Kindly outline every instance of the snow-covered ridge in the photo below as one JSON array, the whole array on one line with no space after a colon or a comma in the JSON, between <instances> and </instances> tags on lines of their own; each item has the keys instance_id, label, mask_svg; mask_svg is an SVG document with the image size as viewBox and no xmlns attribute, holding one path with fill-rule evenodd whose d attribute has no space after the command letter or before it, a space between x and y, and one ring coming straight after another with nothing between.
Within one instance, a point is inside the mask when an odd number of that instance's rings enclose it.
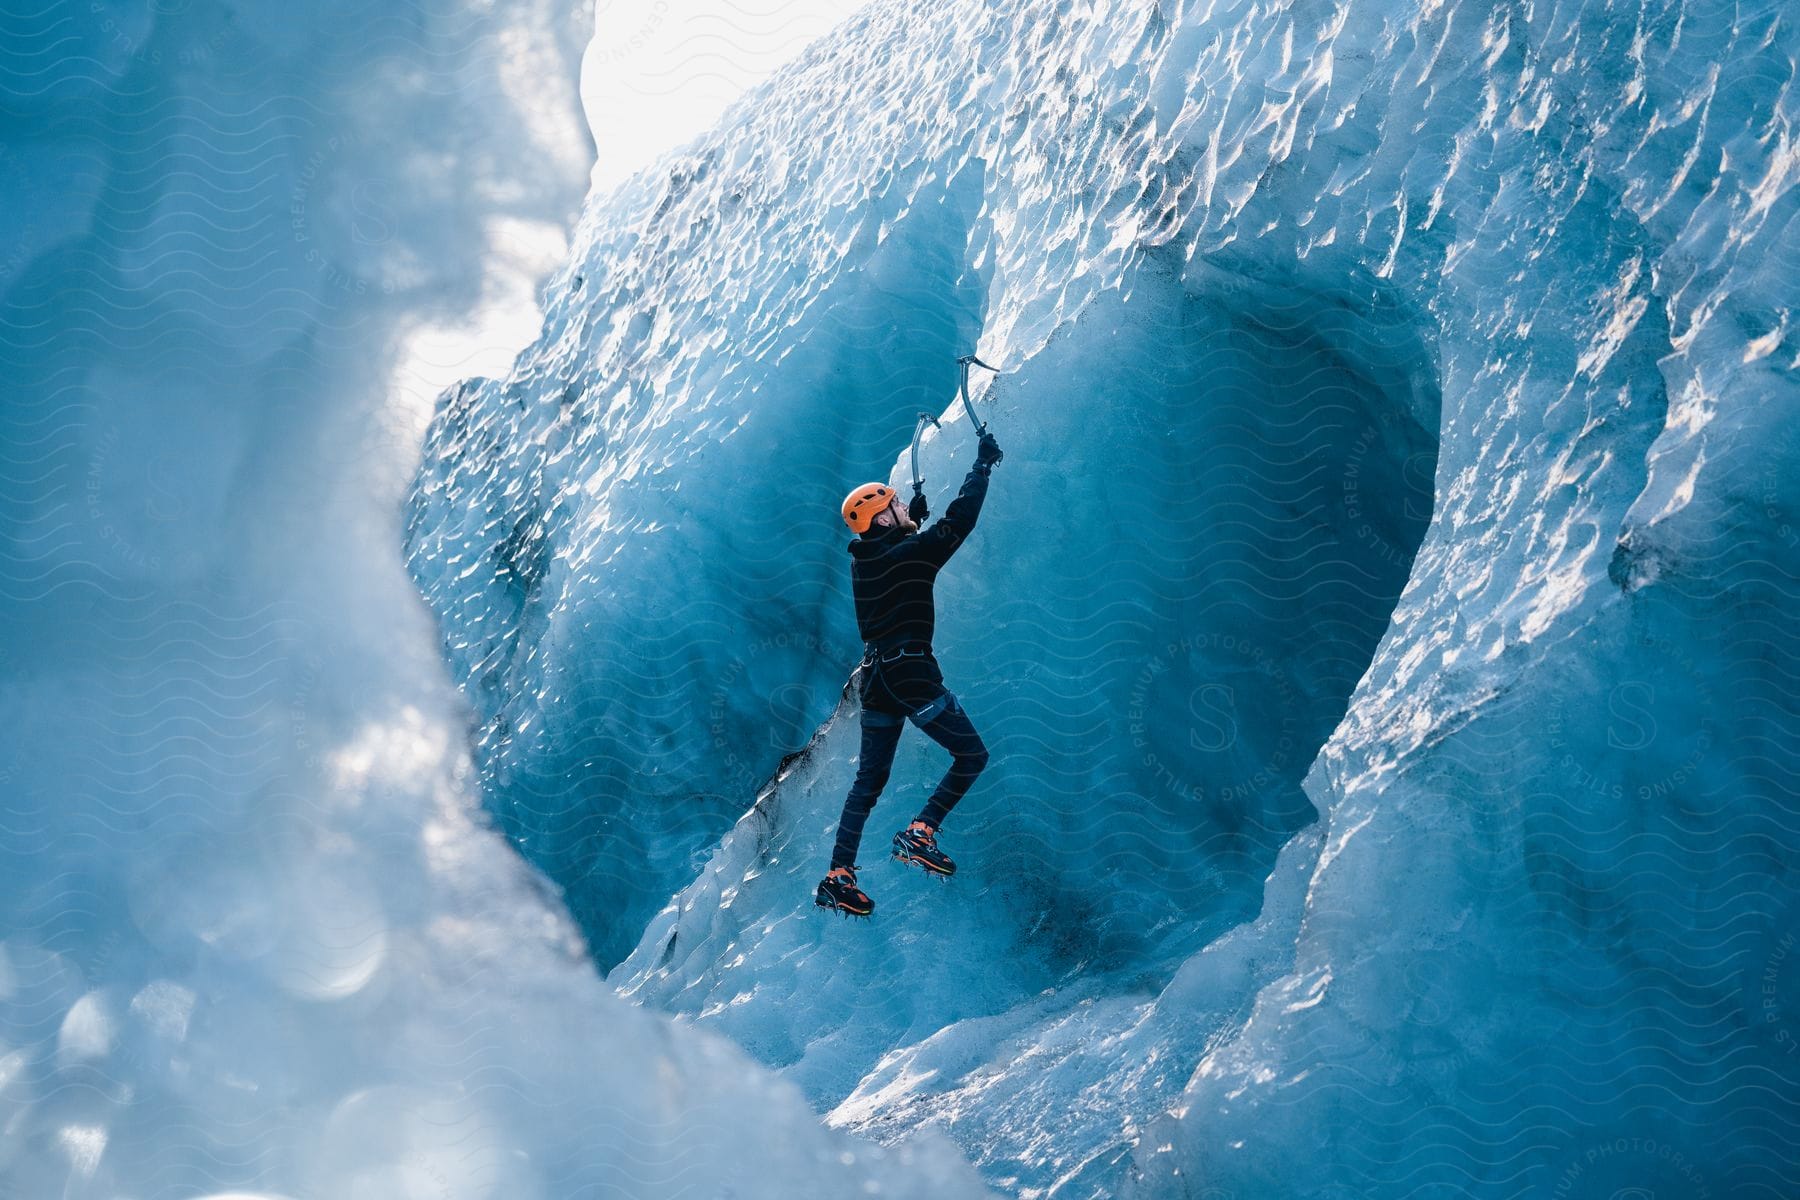
<instances>
[{"instance_id":1,"label":"snow-covered ridge","mask_svg":"<svg viewBox=\"0 0 1800 1200\"><path fill-rule=\"evenodd\" d=\"M413 506L409 558L479 722L475 752L501 824L555 879L624 993L728 1033L852 1127L884 1134L944 1127L999 1185L1022 1194L1597 1195L1675 1184L1680 1195L1782 1195L1795 1185L1793 1008L1779 979L1794 906L1794 477L1795 27L1780 5L908 4L878 4L734 109L712 134L588 209L541 337L504 380L470 382L439 410ZM945 835L965 870L947 889L875 868L876 921L852 930L816 918L809 901L856 747L839 689L856 652L833 506L847 485L885 472L898 485L915 412L945 413L923 471L940 506L972 448L951 399L955 355L973 348L1008 369L979 399L1007 450L981 528L941 582L939 654L996 759ZM904 819L938 759L907 748L869 837ZM779 760L818 732L811 749L741 820Z\"/></svg>"}]
</instances>

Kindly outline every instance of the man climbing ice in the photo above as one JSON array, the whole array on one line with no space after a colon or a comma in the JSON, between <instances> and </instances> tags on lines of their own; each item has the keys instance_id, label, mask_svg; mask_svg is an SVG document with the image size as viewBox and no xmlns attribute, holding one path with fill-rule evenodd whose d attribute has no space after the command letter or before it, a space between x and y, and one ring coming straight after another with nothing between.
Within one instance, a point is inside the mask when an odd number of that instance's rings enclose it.
<instances>
[{"instance_id":1,"label":"man climbing ice","mask_svg":"<svg viewBox=\"0 0 1800 1200\"><path fill-rule=\"evenodd\" d=\"M931 644L935 624L934 583L938 572L973 530L986 494L990 470L1003 456L995 438L982 429L975 463L944 515L922 532L918 524L928 516L922 492L907 507L894 489L876 482L853 489L842 505L843 519L860 538L849 545L854 603L866 653L856 678L862 705L860 767L846 799L829 870L816 892L816 905L861 917L871 914L875 904L858 886L854 861L867 817L888 778L904 723L908 719L954 756L950 767L916 819L893 838L893 857L943 876L954 874L956 864L936 846L940 823L968 790L988 761L987 749L955 696L946 689Z\"/></svg>"}]
</instances>

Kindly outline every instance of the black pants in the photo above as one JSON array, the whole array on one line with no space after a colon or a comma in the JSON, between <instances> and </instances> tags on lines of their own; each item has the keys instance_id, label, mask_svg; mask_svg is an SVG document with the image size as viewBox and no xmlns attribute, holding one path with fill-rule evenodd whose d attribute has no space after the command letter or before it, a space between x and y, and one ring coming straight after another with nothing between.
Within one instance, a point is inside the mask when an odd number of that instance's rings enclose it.
<instances>
[{"instance_id":1,"label":"black pants","mask_svg":"<svg viewBox=\"0 0 1800 1200\"><path fill-rule=\"evenodd\" d=\"M952 763L917 818L937 828L971 786L988 761L988 751L957 699L943 689L941 674L927 651L919 661L878 662L865 667L861 688L863 703L859 770L847 796L831 860L832 868L853 865L866 821L889 776L905 720L912 718L929 737L952 753Z\"/></svg>"}]
</instances>

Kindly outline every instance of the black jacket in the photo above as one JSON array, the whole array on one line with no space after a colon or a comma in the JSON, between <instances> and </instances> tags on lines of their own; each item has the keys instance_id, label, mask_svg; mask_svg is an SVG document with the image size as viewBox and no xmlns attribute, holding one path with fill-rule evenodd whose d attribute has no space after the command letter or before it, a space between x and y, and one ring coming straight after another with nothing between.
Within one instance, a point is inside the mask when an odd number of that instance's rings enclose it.
<instances>
[{"instance_id":1,"label":"black jacket","mask_svg":"<svg viewBox=\"0 0 1800 1200\"><path fill-rule=\"evenodd\" d=\"M936 626L933 587L936 575L972 531L982 507L988 484L988 468L978 466L969 471L956 498L948 506L943 516L916 534L908 535L896 529L879 538L862 538L850 543L852 585L858 625L863 639L884 649L905 642L930 643Z\"/></svg>"}]
</instances>

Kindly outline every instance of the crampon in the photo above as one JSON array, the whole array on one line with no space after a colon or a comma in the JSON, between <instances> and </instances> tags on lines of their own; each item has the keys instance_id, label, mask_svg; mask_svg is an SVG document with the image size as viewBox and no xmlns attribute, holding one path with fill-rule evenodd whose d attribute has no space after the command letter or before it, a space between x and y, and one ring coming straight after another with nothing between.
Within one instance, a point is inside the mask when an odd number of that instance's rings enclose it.
<instances>
[{"instance_id":1,"label":"crampon","mask_svg":"<svg viewBox=\"0 0 1800 1200\"><path fill-rule=\"evenodd\" d=\"M924 822L915 820L912 824L895 835L893 841L893 857L901 862L922 867L929 873L946 877L953 875L957 869L955 863L937 847L936 830Z\"/></svg>"},{"instance_id":2,"label":"crampon","mask_svg":"<svg viewBox=\"0 0 1800 1200\"><path fill-rule=\"evenodd\" d=\"M831 870L819 884L815 896L815 903L818 907L836 911L843 915L867 918L875 909L872 899L857 886L856 867L838 867Z\"/></svg>"}]
</instances>

